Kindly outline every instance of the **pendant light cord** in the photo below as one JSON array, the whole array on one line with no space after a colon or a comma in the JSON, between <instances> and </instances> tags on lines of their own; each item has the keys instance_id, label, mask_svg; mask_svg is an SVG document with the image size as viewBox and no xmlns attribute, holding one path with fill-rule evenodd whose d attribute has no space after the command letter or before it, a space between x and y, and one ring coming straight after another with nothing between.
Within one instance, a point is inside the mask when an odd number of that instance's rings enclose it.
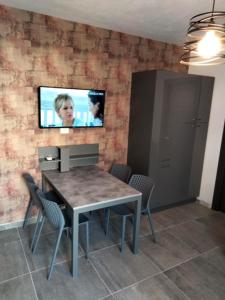
<instances>
[{"instance_id":1,"label":"pendant light cord","mask_svg":"<svg viewBox=\"0 0 225 300\"><path fill-rule=\"evenodd\" d=\"M213 17L215 6L215 0L213 0L212 13L212 17Z\"/></svg>"}]
</instances>

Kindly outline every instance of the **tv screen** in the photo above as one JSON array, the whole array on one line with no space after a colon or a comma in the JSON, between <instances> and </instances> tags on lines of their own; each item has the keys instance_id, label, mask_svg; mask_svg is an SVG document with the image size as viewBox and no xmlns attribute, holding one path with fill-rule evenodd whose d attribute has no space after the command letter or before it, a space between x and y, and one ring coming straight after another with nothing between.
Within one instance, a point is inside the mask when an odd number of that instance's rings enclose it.
<instances>
[{"instance_id":1,"label":"tv screen","mask_svg":"<svg viewBox=\"0 0 225 300\"><path fill-rule=\"evenodd\" d=\"M58 88L54 87L48 87L41 86L39 89L39 128L63 128L67 127L71 128L90 127L103 127L104 121L104 113L105 91L102 90L90 89Z\"/></svg>"}]
</instances>

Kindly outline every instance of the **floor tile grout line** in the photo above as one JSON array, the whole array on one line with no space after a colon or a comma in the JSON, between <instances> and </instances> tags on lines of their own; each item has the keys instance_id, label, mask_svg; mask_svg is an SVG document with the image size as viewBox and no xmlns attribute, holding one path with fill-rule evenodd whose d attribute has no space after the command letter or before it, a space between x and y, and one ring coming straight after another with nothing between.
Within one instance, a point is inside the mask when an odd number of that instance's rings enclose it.
<instances>
[{"instance_id":1,"label":"floor tile grout line","mask_svg":"<svg viewBox=\"0 0 225 300\"><path fill-rule=\"evenodd\" d=\"M160 272L154 274L146 277L141 280L138 281L132 284L125 287L114 292L112 292L111 296L112 296L122 291L139 284L144 281L150 279L159 275L162 274L176 287L187 299L188 300L190 300L190 298L178 287L176 285L165 273L167 271L179 266L200 256L206 253L206 252L203 253L201 253L186 260L181 263L174 266L170 268L164 270L160 270ZM219 247L214 247L216 248L211 249L208 251L207 252L209 252L218 248ZM103 300L105 298L101 299ZM159 268L157 265L156 266Z\"/></svg>"},{"instance_id":2,"label":"floor tile grout line","mask_svg":"<svg viewBox=\"0 0 225 300\"><path fill-rule=\"evenodd\" d=\"M110 294L106 296L110 296L112 295L112 291L111 290L108 286L104 280L101 276L94 264L91 260L92 259L88 259L88 261L92 267L94 271L95 271L101 282L102 282L106 289L109 293Z\"/></svg>"},{"instance_id":3,"label":"floor tile grout line","mask_svg":"<svg viewBox=\"0 0 225 300\"><path fill-rule=\"evenodd\" d=\"M107 246L103 248L98 249L91 251L90 250L90 254L95 254L102 251L115 247L121 245L119 243L115 243L115 244L108 246Z\"/></svg>"},{"instance_id":4,"label":"floor tile grout line","mask_svg":"<svg viewBox=\"0 0 225 300\"><path fill-rule=\"evenodd\" d=\"M114 292L112 292L112 293L111 297L112 296L122 291L132 287L141 283L147 280L157 276L163 274L163 271L160 270L160 271L152 275L150 275L138 281L136 281L136 282L129 285Z\"/></svg>"},{"instance_id":5,"label":"floor tile grout line","mask_svg":"<svg viewBox=\"0 0 225 300\"><path fill-rule=\"evenodd\" d=\"M220 248L217 246L209 250L201 253L199 253L183 261L182 262L175 265L164 270L163 272L166 272L171 270L184 264L192 260L204 255L209 252L214 251L214 250Z\"/></svg>"},{"instance_id":6,"label":"floor tile grout line","mask_svg":"<svg viewBox=\"0 0 225 300\"><path fill-rule=\"evenodd\" d=\"M175 288L181 292L181 294L183 294L187 300L191 300L191 298L182 290L168 277L164 272L163 274Z\"/></svg>"},{"instance_id":7,"label":"floor tile grout line","mask_svg":"<svg viewBox=\"0 0 225 300\"><path fill-rule=\"evenodd\" d=\"M187 299L188 300L190 300L190 298L178 287L176 285L165 273L167 271L179 266L200 256L206 253L206 252L204 252L192 257L187 260L183 261L183 262L172 267L164 270L160 270L159 272L152 275L146 277L141 280L138 281L134 283L116 291L111 294L110 296L112 296L122 291L139 284L144 281L152 278L157 276L161 274L165 276ZM219 247L214 247L216 248L211 249L208 251L207 252L209 252ZM155 263L154 264L159 268ZM104 300L104 297L103 299L100 300ZM140 251L140 252L144 253L141 251ZM107 298L106 296L105 298Z\"/></svg>"},{"instance_id":8,"label":"floor tile grout line","mask_svg":"<svg viewBox=\"0 0 225 300\"><path fill-rule=\"evenodd\" d=\"M7 279L0 282L0 285L8 282L12 280L14 280L21 277L28 275L30 275L30 273L28 272L23 274Z\"/></svg>"},{"instance_id":9,"label":"floor tile grout line","mask_svg":"<svg viewBox=\"0 0 225 300\"><path fill-rule=\"evenodd\" d=\"M141 283L141 282L158 275L161 274L163 274L164 271L159 268L155 263L156 262L153 262L151 258L147 257L139 248L139 253L141 253L145 255L147 259L149 259L154 267L156 267L159 271L158 270L155 274L151 275L148 276L128 286L123 288L116 291L115 292L111 291L111 294L105 297L99 299L99 300L103 300L109 296L112 296L117 293L123 290L136 285L136 284ZM129 243L125 242L127 245L128 247L128 244Z\"/></svg>"},{"instance_id":10,"label":"floor tile grout line","mask_svg":"<svg viewBox=\"0 0 225 300\"><path fill-rule=\"evenodd\" d=\"M27 266L30 276L34 291L36 299L37 300L39 300L38 297L37 293L33 279L30 269L28 261L26 255L23 243L21 237L20 238L20 242L23 252L26 262ZM19 231L17 227L18 232L19 234Z\"/></svg>"},{"instance_id":11,"label":"floor tile grout line","mask_svg":"<svg viewBox=\"0 0 225 300\"><path fill-rule=\"evenodd\" d=\"M161 229L155 230L156 234L158 232L160 232L173 228L177 226L183 225L190 222L194 221L200 218L201 217L195 217L197 218L190 219L179 223L173 224L172 224Z\"/></svg>"},{"instance_id":12,"label":"floor tile grout line","mask_svg":"<svg viewBox=\"0 0 225 300\"><path fill-rule=\"evenodd\" d=\"M167 226L157 230L156 228L155 230L155 234L160 233L169 229L171 229L177 226L183 225L190 222L195 221L203 216L199 217L198 215L198 217L191 219L178 223ZM146 237L147 236L152 235L151 231L149 229L149 233L143 234L140 235L140 238ZM112 225L114 228L114 230L118 232L117 226L112 224ZM132 237L128 237L127 240L130 240L131 238ZM153 223L154 221L154 216L153 218ZM156 222L160 224L159 222L155 221Z\"/></svg>"},{"instance_id":13,"label":"floor tile grout line","mask_svg":"<svg viewBox=\"0 0 225 300\"><path fill-rule=\"evenodd\" d=\"M41 233L40 237L55 233L57 231L55 230L56 231L52 231L45 233ZM27 237L23 237L20 235L20 231L18 230L19 234L19 236L22 241L25 240L30 239ZM20 228L16 228L18 229Z\"/></svg>"},{"instance_id":14,"label":"floor tile grout line","mask_svg":"<svg viewBox=\"0 0 225 300\"><path fill-rule=\"evenodd\" d=\"M47 267L43 267L36 269L32 271L30 271L31 274L41 271L46 270L50 267L48 265ZM54 266L60 265L66 263L66 262L70 262L70 260L69 259L65 259L65 260L58 262L55 263ZM82 256L78 258L80 258L84 256L85 255Z\"/></svg>"}]
</instances>

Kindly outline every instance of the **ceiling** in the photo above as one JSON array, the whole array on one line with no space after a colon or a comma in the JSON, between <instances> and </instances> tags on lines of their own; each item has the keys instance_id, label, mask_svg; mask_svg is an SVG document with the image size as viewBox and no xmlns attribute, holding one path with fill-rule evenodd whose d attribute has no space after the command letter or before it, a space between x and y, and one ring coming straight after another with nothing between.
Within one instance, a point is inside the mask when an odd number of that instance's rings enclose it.
<instances>
[{"instance_id":1,"label":"ceiling","mask_svg":"<svg viewBox=\"0 0 225 300\"><path fill-rule=\"evenodd\" d=\"M122 32L171 43L183 44L189 20L193 15L203 12L210 11L212 6L212 0L123 0L35 0L0 0L1 4L57 17L64 19ZM225 10L225 0L216 0L216 10Z\"/></svg>"}]
</instances>

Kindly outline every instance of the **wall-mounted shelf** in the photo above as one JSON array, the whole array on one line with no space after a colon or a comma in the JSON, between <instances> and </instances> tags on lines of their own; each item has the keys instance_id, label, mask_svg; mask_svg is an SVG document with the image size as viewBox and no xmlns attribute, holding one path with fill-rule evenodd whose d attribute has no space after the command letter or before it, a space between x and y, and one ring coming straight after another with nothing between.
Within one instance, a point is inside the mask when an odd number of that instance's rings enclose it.
<instances>
[{"instance_id":1,"label":"wall-mounted shelf","mask_svg":"<svg viewBox=\"0 0 225 300\"><path fill-rule=\"evenodd\" d=\"M69 171L69 169L78 166L94 165L94 164L98 163L99 157L99 144L83 144L81 145L58 146L52 147L42 147L38 149L40 169L43 171L46 170L54 170L58 169L62 172ZM53 158L52 160L46 160L47 155Z\"/></svg>"}]
</instances>

